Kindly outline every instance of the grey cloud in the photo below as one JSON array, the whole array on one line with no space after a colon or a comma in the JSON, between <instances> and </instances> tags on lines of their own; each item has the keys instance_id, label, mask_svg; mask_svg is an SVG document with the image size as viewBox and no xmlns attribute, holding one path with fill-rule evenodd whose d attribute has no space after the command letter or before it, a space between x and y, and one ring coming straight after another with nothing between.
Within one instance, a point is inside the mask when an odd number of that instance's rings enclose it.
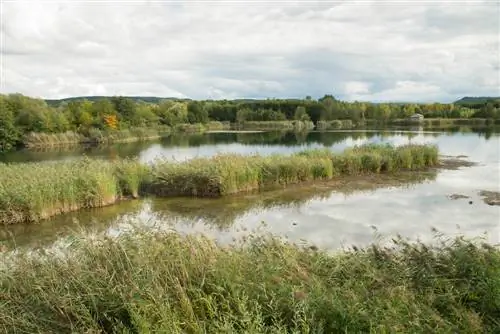
<instances>
[{"instance_id":1,"label":"grey cloud","mask_svg":"<svg viewBox=\"0 0 500 334\"><path fill-rule=\"evenodd\" d=\"M406 6L385 3L325 2L256 4L144 3L38 3L18 1L4 4L4 19L1 26L5 42L1 51L4 55L5 85L1 92L15 92L51 98L95 93L137 95L151 93L162 96L174 95L194 98L275 97L289 97L320 96L331 93L344 99L390 100L404 99L445 101L463 95L479 95L498 94L499 79L498 54L499 18L493 14L491 5L414 4Z\"/></svg>"}]
</instances>

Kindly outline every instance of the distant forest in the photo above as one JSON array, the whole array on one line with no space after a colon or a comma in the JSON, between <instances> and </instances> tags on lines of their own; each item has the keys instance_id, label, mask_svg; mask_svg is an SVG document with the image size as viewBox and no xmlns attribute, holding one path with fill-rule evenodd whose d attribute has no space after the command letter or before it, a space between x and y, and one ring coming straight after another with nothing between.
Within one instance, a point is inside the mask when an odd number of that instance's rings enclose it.
<instances>
[{"instance_id":1,"label":"distant forest","mask_svg":"<svg viewBox=\"0 0 500 334\"><path fill-rule=\"evenodd\" d=\"M110 97L101 96L77 97L58 100L46 100L28 97L20 94L0 94L0 151L9 150L16 146L26 133L63 133L69 131L86 135L91 131L96 129L107 132L131 128L149 128L159 126L175 126L179 124L205 124L211 121L228 122L232 123L297 120L313 122L339 120L351 120L355 125L370 119L385 122L397 119L404 119L416 113L420 113L426 118L483 118L500 119L500 97L465 97L451 104L384 103L348 102L339 100L330 94L316 100L308 96L304 99L228 100L197 100L137 96L131 97L116 96Z\"/></svg>"}]
</instances>

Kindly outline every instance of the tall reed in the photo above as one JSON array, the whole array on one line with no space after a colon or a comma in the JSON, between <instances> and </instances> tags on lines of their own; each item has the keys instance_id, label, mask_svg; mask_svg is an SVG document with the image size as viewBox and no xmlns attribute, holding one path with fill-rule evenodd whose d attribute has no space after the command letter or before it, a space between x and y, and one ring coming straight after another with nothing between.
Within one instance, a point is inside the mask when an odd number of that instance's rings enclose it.
<instances>
[{"instance_id":1,"label":"tall reed","mask_svg":"<svg viewBox=\"0 0 500 334\"><path fill-rule=\"evenodd\" d=\"M136 196L141 182L138 178L143 177L145 166L140 165L137 161L129 161L111 162L94 159L83 158L75 161L14 164L0 164L0 223L9 224L24 222L34 222L60 213L72 211L82 208L88 208L108 205L113 203L123 195L129 195Z\"/></svg>"},{"instance_id":2,"label":"tall reed","mask_svg":"<svg viewBox=\"0 0 500 334\"><path fill-rule=\"evenodd\" d=\"M0 269L1 300L0 305L0 328L7 333L331 333L498 333L500 329L500 249L472 240L458 239L450 240L442 239L436 244L409 243L397 238L394 247L386 247L376 244L365 248L333 253L301 247L270 237L254 237L239 247L223 247L206 238L182 237L176 234L137 232L132 235L122 234L116 240L96 237L91 239L77 238L64 255L56 253L34 256L20 254Z\"/></svg>"},{"instance_id":3,"label":"tall reed","mask_svg":"<svg viewBox=\"0 0 500 334\"><path fill-rule=\"evenodd\" d=\"M303 131L312 130L314 127L314 123L310 121L302 121L296 120L292 121L288 120L286 121L247 121L239 123L236 126L241 130L276 130L299 131Z\"/></svg>"},{"instance_id":4,"label":"tall reed","mask_svg":"<svg viewBox=\"0 0 500 334\"><path fill-rule=\"evenodd\" d=\"M412 145L398 147L369 145L350 149L341 154L335 154L328 150L308 150L287 156L279 155L263 156L221 155L210 158L199 158L184 162L157 162L152 171L151 184L148 185L148 192L161 196L180 196L217 197L244 191L260 189L275 186L282 186L316 180L328 180L336 176L369 173L391 172L403 170L417 170L437 165L438 159L438 149L434 146Z\"/></svg>"},{"instance_id":5,"label":"tall reed","mask_svg":"<svg viewBox=\"0 0 500 334\"><path fill-rule=\"evenodd\" d=\"M366 173L394 172L404 170L419 170L438 164L438 150L435 146L412 145L398 147L369 145L347 149L343 154L335 154L329 150L308 150L290 155L248 156L232 154L190 160L185 162L158 161L152 166L142 165L139 161L130 159L106 161L85 158L76 161L16 164L0 164L0 222L5 224L37 221L61 213L84 208L96 207L111 204L123 196L138 197L141 193L162 196L220 197L240 192L287 186L288 185L320 180L327 180L344 175L358 175Z\"/></svg>"}]
</instances>

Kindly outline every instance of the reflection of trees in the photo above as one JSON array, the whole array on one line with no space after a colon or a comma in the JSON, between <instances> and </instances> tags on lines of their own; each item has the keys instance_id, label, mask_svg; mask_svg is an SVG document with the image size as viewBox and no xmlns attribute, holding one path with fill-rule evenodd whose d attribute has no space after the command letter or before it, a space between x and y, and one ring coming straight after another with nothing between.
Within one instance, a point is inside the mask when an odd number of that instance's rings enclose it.
<instances>
[{"instance_id":1,"label":"reflection of trees","mask_svg":"<svg viewBox=\"0 0 500 334\"><path fill-rule=\"evenodd\" d=\"M270 208L300 206L313 199L327 198L334 192L341 193L347 196L360 191L371 191L382 188L391 187L410 187L416 184L435 179L437 172L416 173L412 172L393 175L380 174L363 177L346 177L327 183L303 186L294 186L284 189L274 190L257 193L246 194L216 199L190 198L158 199L152 200L152 211L166 219L176 218L188 224L194 224L201 220L210 225L222 230L229 228L237 218L254 210L262 210Z\"/></svg>"},{"instance_id":2,"label":"reflection of trees","mask_svg":"<svg viewBox=\"0 0 500 334\"><path fill-rule=\"evenodd\" d=\"M97 208L86 210L82 210L61 215L37 224L20 224L0 226L0 244L4 243L12 247L15 245L21 247L39 247L48 245L64 237L69 237L82 230L100 233L106 230L115 223L117 219L122 219L128 216L135 216L142 210L143 201L137 200L132 200L101 208Z\"/></svg>"},{"instance_id":3,"label":"reflection of trees","mask_svg":"<svg viewBox=\"0 0 500 334\"><path fill-rule=\"evenodd\" d=\"M136 157L143 151L155 144L160 144L163 148L176 147L200 147L206 145L227 144L238 143L246 145L277 145L291 147L305 143L320 145L327 147L342 143L348 139L356 140L361 139L372 139L376 137L383 139L389 138L394 135L394 131L401 130L412 130L411 127L399 127L389 129L373 131L368 130L320 132L316 131L310 132L295 132L277 131L246 133L217 133L195 134L178 134L156 141L123 143L106 146L64 146L53 148L31 149L11 152L0 155L0 161L18 162L71 159L85 155L98 158L125 157ZM430 131L434 133L425 133L435 138L444 134L452 134L459 133L464 134L473 133L488 140L493 136L500 133L500 126L468 126L460 125L445 128L431 127L424 127L423 131ZM415 134L409 133L399 133L411 139Z\"/></svg>"}]
</instances>

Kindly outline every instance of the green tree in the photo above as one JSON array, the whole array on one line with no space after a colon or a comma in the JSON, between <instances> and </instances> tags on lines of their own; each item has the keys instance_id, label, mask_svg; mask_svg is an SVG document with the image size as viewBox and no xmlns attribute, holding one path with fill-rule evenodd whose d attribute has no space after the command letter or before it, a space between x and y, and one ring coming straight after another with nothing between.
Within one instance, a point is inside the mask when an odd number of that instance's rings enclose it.
<instances>
[{"instance_id":1,"label":"green tree","mask_svg":"<svg viewBox=\"0 0 500 334\"><path fill-rule=\"evenodd\" d=\"M130 123L136 113L136 104L132 99L124 97L113 97L112 100L113 106L114 104L114 109L117 111L120 121L127 124L131 124Z\"/></svg>"},{"instance_id":2,"label":"green tree","mask_svg":"<svg viewBox=\"0 0 500 334\"><path fill-rule=\"evenodd\" d=\"M296 120L303 121L310 121L310 117L307 113L305 107L301 106L298 106L296 109L294 116L295 121Z\"/></svg>"},{"instance_id":3,"label":"green tree","mask_svg":"<svg viewBox=\"0 0 500 334\"><path fill-rule=\"evenodd\" d=\"M7 107L7 103L6 99L2 96L0 96L0 151L7 151L12 149L16 144L19 138L19 134L15 126L14 121L14 117L12 111Z\"/></svg>"},{"instance_id":4,"label":"green tree","mask_svg":"<svg viewBox=\"0 0 500 334\"><path fill-rule=\"evenodd\" d=\"M188 122L193 124L194 123L208 123L209 119L207 110L203 108L203 106L200 102L196 101L192 101L194 102L189 102L187 106L187 110Z\"/></svg>"}]
</instances>

